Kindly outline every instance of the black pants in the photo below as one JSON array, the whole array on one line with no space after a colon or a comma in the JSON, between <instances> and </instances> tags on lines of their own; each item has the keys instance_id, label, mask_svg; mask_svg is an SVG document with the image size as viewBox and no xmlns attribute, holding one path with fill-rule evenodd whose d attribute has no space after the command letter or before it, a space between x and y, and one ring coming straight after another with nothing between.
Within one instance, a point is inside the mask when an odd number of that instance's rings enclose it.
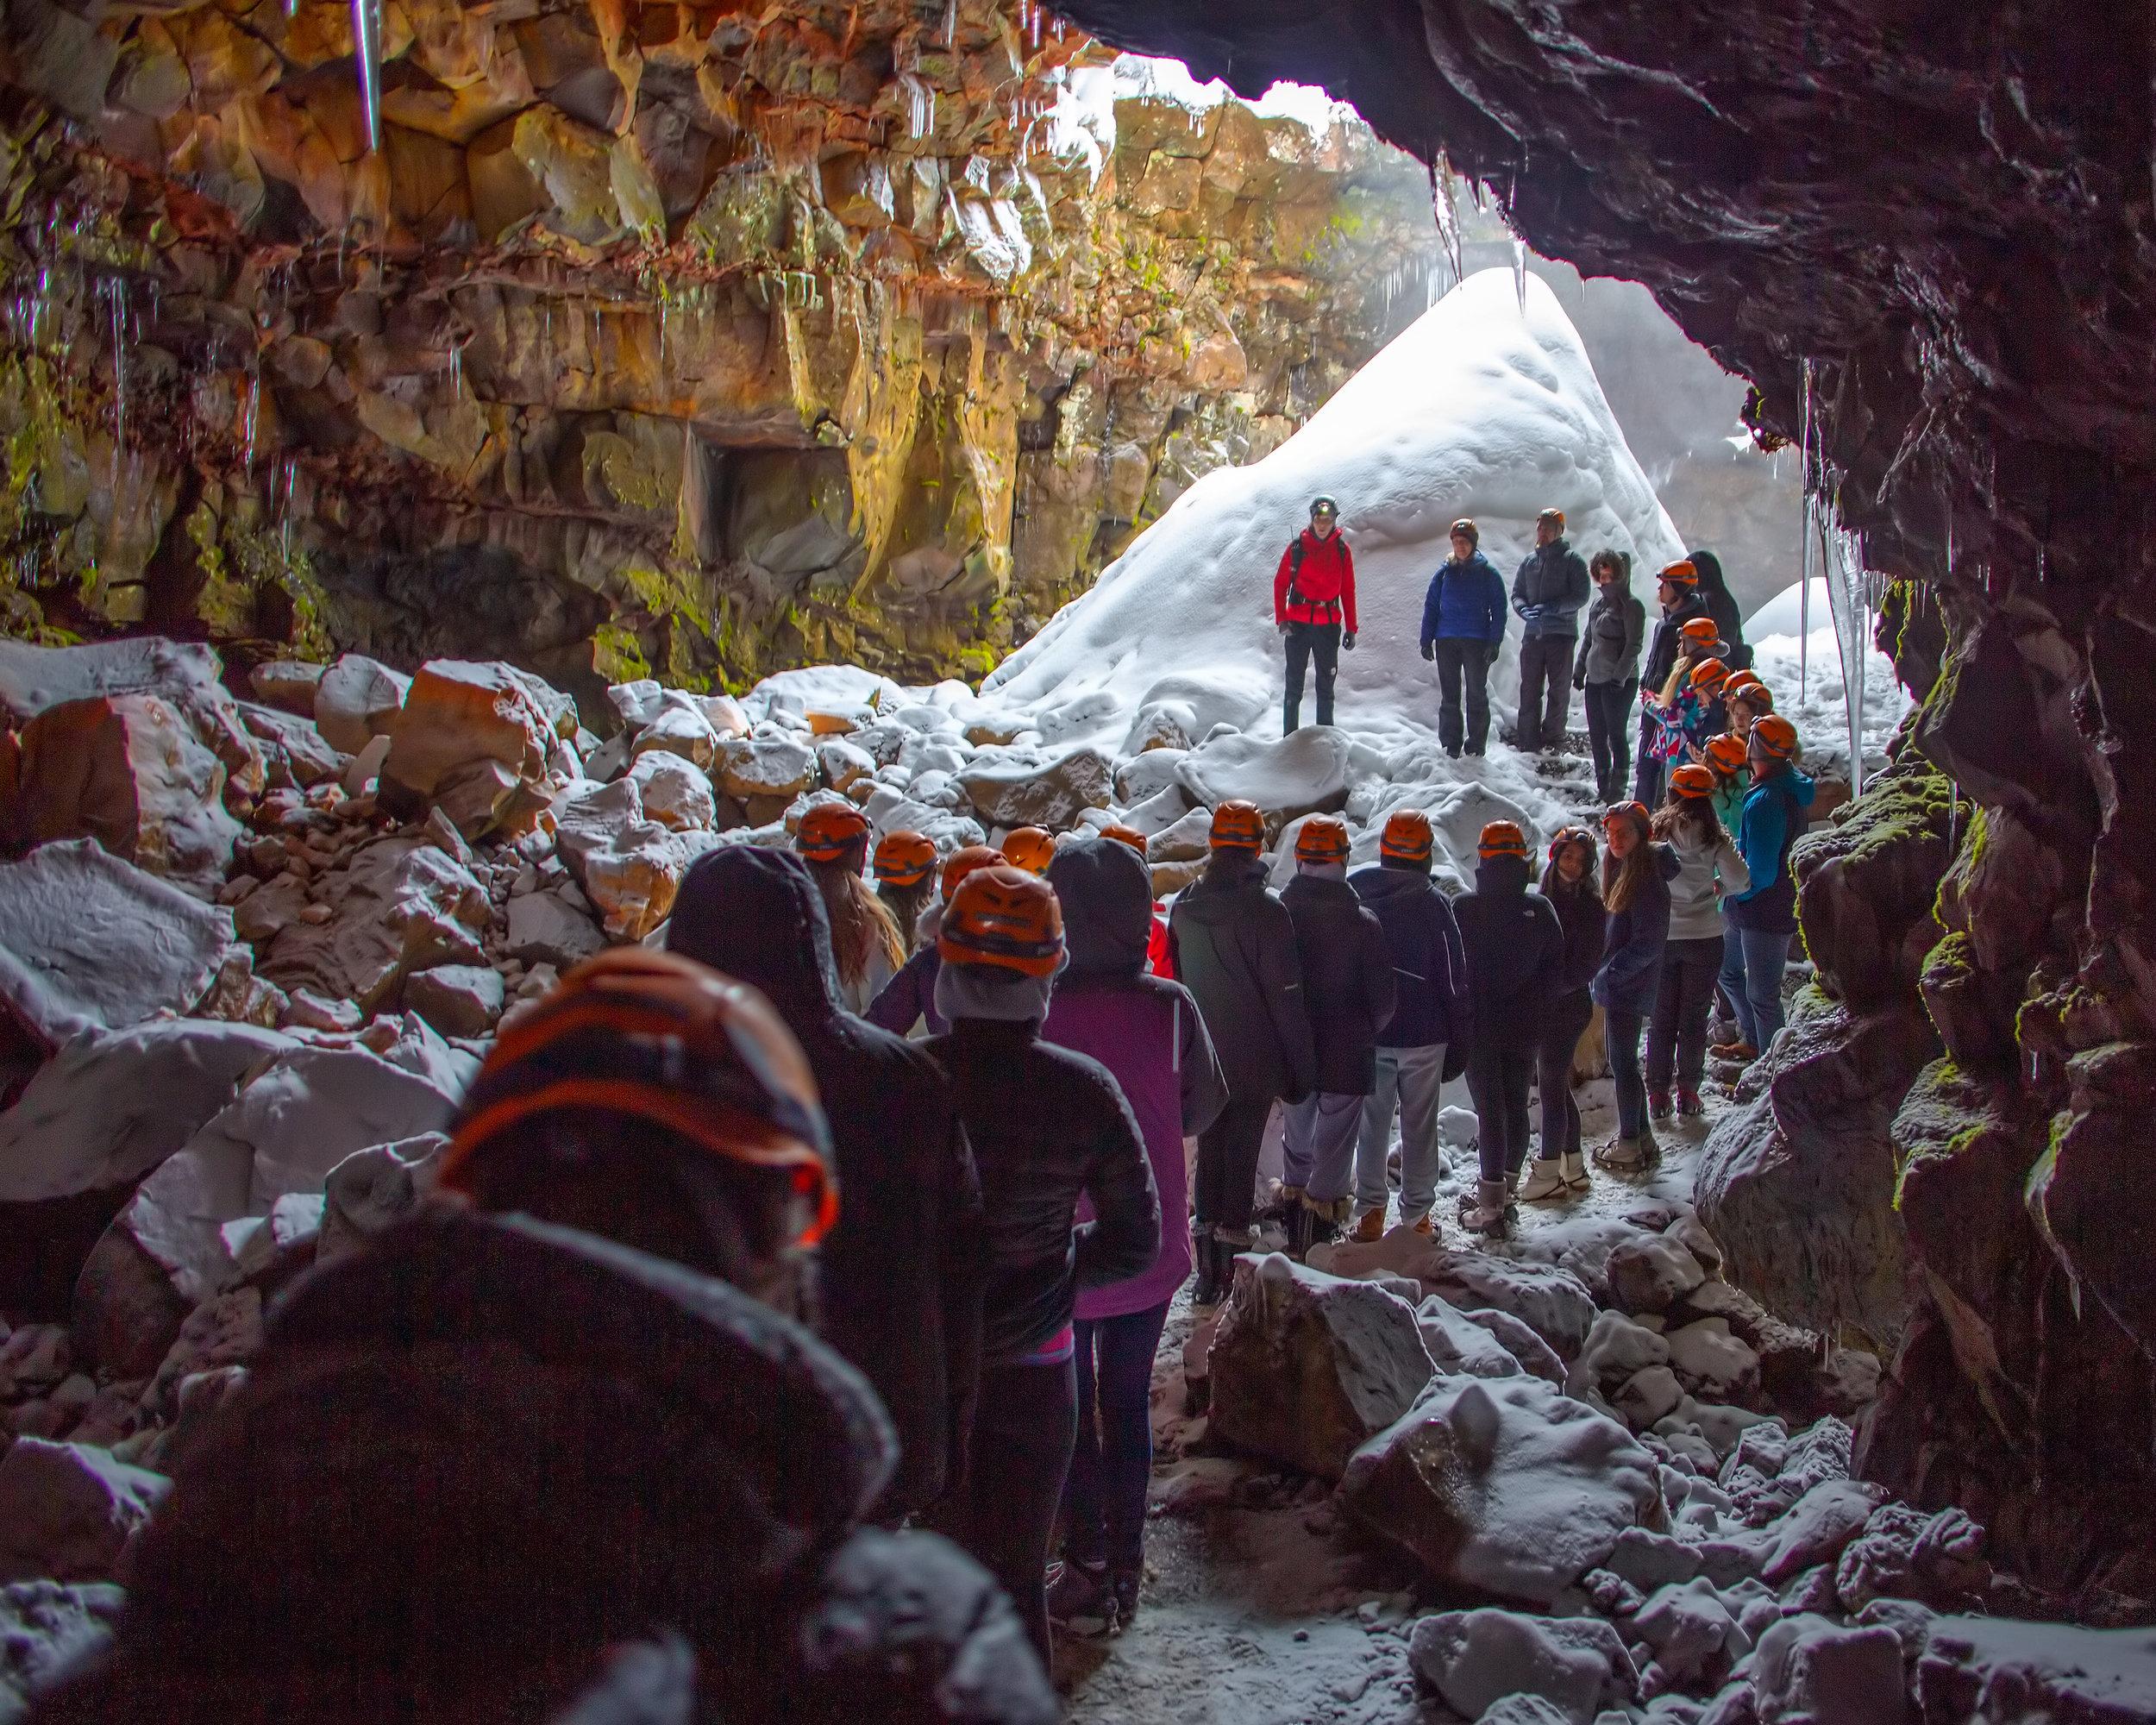
<instances>
[{"instance_id":1,"label":"black pants","mask_svg":"<svg viewBox=\"0 0 2156 1725\"><path fill-rule=\"evenodd\" d=\"M1076 1437L1063 1498L1067 1557L1092 1566L1106 1562L1113 1571L1135 1572L1141 1567L1153 1445L1150 1418L1152 1370L1170 1302L1165 1301L1140 1313L1075 1323L1077 1407Z\"/></svg>"},{"instance_id":2,"label":"black pants","mask_svg":"<svg viewBox=\"0 0 2156 1725\"><path fill-rule=\"evenodd\" d=\"M1649 1032L1646 1069L1648 1089L1659 1094L1669 1091L1673 1071L1677 1084L1695 1091L1703 1075L1708 1020L1724 957L1724 938L1716 936L1695 939L1672 939L1666 943Z\"/></svg>"},{"instance_id":3,"label":"black pants","mask_svg":"<svg viewBox=\"0 0 2156 1725\"><path fill-rule=\"evenodd\" d=\"M987 1567L1012 1599L1047 1670L1052 1656L1045 1598L1045 1574L1058 1508L1075 1440L1076 1408L1074 1363L1068 1359L1050 1365L1005 1365L983 1369L961 1482L931 1517L937 1529L955 1540Z\"/></svg>"},{"instance_id":4,"label":"black pants","mask_svg":"<svg viewBox=\"0 0 2156 1725\"><path fill-rule=\"evenodd\" d=\"M1537 1054L1537 1082L1540 1103L1541 1157L1550 1160L1581 1151L1581 1118L1571 1088L1572 1063L1579 1039L1592 1019L1594 1003L1584 988L1561 996L1551 1004Z\"/></svg>"},{"instance_id":5,"label":"black pants","mask_svg":"<svg viewBox=\"0 0 2156 1725\"><path fill-rule=\"evenodd\" d=\"M1439 734L1442 745L1450 754L1459 754L1463 742L1467 754L1479 756L1485 753L1489 725L1487 677L1494 649L1485 642L1468 637L1438 637L1432 644L1440 683ZM1465 712L1463 726L1462 708L1463 690Z\"/></svg>"},{"instance_id":6,"label":"black pants","mask_svg":"<svg viewBox=\"0 0 2156 1725\"><path fill-rule=\"evenodd\" d=\"M1651 810L1658 808L1663 800L1669 762L1654 758L1650 752L1650 745L1658 727L1656 720L1643 712L1639 718L1639 750L1633 782L1633 797Z\"/></svg>"},{"instance_id":7,"label":"black pants","mask_svg":"<svg viewBox=\"0 0 2156 1725\"><path fill-rule=\"evenodd\" d=\"M1275 1098L1263 1095L1232 1095L1225 1110L1200 1137L1196 1170L1195 1216L1199 1224L1246 1228L1250 1220L1257 1171L1266 1125Z\"/></svg>"},{"instance_id":8,"label":"black pants","mask_svg":"<svg viewBox=\"0 0 2156 1725\"><path fill-rule=\"evenodd\" d=\"M1495 1182L1519 1171L1525 1160L1529 1141L1528 1091L1535 1073L1536 1056L1532 1050L1472 1051L1468 1057L1465 1075L1477 1120L1481 1179Z\"/></svg>"},{"instance_id":9,"label":"black pants","mask_svg":"<svg viewBox=\"0 0 2156 1725\"><path fill-rule=\"evenodd\" d=\"M1598 797L1606 803L1621 799L1631 771L1630 715L1637 697L1637 679L1624 682L1588 682L1583 687L1586 722L1595 773Z\"/></svg>"},{"instance_id":10,"label":"black pants","mask_svg":"<svg viewBox=\"0 0 2156 1725\"><path fill-rule=\"evenodd\" d=\"M1286 637L1287 667L1283 712L1283 734L1290 734L1299 727L1306 666L1315 656L1316 723L1320 726L1332 724L1334 713L1334 690L1342 627L1338 622L1326 624L1290 623Z\"/></svg>"},{"instance_id":11,"label":"black pants","mask_svg":"<svg viewBox=\"0 0 2156 1725\"><path fill-rule=\"evenodd\" d=\"M1530 637L1522 642L1520 665L1520 687L1516 746L1526 752L1560 746L1564 740L1569 712L1573 650L1576 643L1572 637Z\"/></svg>"}]
</instances>

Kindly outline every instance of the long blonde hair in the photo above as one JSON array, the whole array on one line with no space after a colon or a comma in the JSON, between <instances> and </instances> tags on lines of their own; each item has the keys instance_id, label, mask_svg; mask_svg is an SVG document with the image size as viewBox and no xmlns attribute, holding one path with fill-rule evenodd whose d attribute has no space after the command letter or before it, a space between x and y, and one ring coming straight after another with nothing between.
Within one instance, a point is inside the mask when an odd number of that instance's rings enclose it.
<instances>
[{"instance_id":1,"label":"long blonde hair","mask_svg":"<svg viewBox=\"0 0 2156 1725\"><path fill-rule=\"evenodd\" d=\"M830 862L808 862L824 901L830 926L833 957L842 985L856 986L867 971L872 957L880 947L893 974L906 963L905 942L893 915L861 874L867 847L865 837L842 857Z\"/></svg>"}]
</instances>

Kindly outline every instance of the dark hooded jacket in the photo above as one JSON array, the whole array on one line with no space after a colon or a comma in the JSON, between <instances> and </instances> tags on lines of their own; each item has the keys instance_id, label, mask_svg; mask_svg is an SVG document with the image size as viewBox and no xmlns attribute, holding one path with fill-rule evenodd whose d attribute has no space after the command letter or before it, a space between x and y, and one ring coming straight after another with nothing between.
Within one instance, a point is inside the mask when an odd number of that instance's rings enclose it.
<instances>
[{"instance_id":1,"label":"dark hooded jacket","mask_svg":"<svg viewBox=\"0 0 2156 1725\"><path fill-rule=\"evenodd\" d=\"M1564 968L1564 933L1555 911L1545 899L1528 892L1528 866L1524 858L1500 856L1478 862L1476 889L1452 903L1466 956L1471 1042L1476 1052L1533 1052L1539 1045L1549 1003L1558 991Z\"/></svg>"},{"instance_id":2,"label":"dark hooded jacket","mask_svg":"<svg viewBox=\"0 0 2156 1725\"><path fill-rule=\"evenodd\" d=\"M931 1502L942 1492L977 1372L987 1245L979 1185L949 1078L922 1048L843 1011L830 956L827 912L808 866L788 852L739 845L706 854L683 880L669 925L668 948L761 989L795 1033L813 1070L835 1141L841 1217L823 1246L821 1331L874 1384L898 1427L903 1453L887 1514L906 1512Z\"/></svg>"},{"instance_id":3,"label":"dark hooded jacket","mask_svg":"<svg viewBox=\"0 0 2156 1725\"><path fill-rule=\"evenodd\" d=\"M1656 618L1642 675L1642 688L1659 695L1676 663L1682 644L1682 628L1684 622L1711 614L1696 586L1683 595L1674 612Z\"/></svg>"},{"instance_id":4,"label":"dark hooded jacket","mask_svg":"<svg viewBox=\"0 0 2156 1725\"><path fill-rule=\"evenodd\" d=\"M1135 852L1114 840L1095 838L1060 845L1047 873L1062 908L1069 965L1056 981L1042 1039L1098 1059L1118 1080L1144 1137L1164 1216L1160 1250L1151 1268L1129 1281L1081 1291L1075 1315L1093 1320L1147 1311L1170 1297L1188 1275L1192 1257L1188 1230L1180 1224L1188 1208L1182 1141L1210 1126L1226 1104L1226 1082L1196 1004L1182 984L1144 972L1153 917L1148 870Z\"/></svg>"},{"instance_id":5,"label":"dark hooded jacket","mask_svg":"<svg viewBox=\"0 0 2156 1725\"><path fill-rule=\"evenodd\" d=\"M1742 616L1736 600L1730 593L1719 559L1710 551L1695 550L1686 554L1698 573L1697 591L1708 615L1714 618L1727 650L1720 656L1731 671L1749 668L1753 662L1753 649L1743 641Z\"/></svg>"},{"instance_id":6,"label":"dark hooded jacket","mask_svg":"<svg viewBox=\"0 0 2156 1725\"><path fill-rule=\"evenodd\" d=\"M1316 1055L1317 1090L1326 1094L1368 1095L1375 1088L1376 1041L1394 1014L1396 994L1391 958L1382 926L1346 881L1300 871L1280 895L1295 928L1305 1013L1310 1023Z\"/></svg>"},{"instance_id":7,"label":"dark hooded jacket","mask_svg":"<svg viewBox=\"0 0 2156 1725\"><path fill-rule=\"evenodd\" d=\"M1673 848L1665 843L1650 841L1655 865L1646 872L1641 890L1624 910L1607 912L1603 959L1592 983L1593 999L1607 1011L1645 1015L1653 1008L1670 919L1671 898L1669 883L1680 873L1682 865Z\"/></svg>"},{"instance_id":8,"label":"dark hooded jacket","mask_svg":"<svg viewBox=\"0 0 2156 1725\"><path fill-rule=\"evenodd\" d=\"M1265 884L1265 864L1254 855L1220 875L1209 870L1179 895L1170 913L1169 943L1175 969L1196 1000L1219 1057L1232 1097L1300 1099L1317 1088L1317 1062L1311 1027L1305 1008L1294 925L1284 906Z\"/></svg>"},{"instance_id":9,"label":"dark hooded jacket","mask_svg":"<svg viewBox=\"0 0 2156 1725\"><path fill-rule=\"evenodd\" d=\"M1395 1011L1377 1038L1378 1047L1401 1048L1464 1044L1468 1022L1464 950L1452 907L1426 871L1380 866L1359 870L1348 883L1382 929L1395 975Z\"/></svg>"},{"instance_id":10,"label":"dark hooded jacket","mask_svg":"<svg viewBox=\"0 0 2156 1725\"><path fill-rule=\"evenodd\" d=\"M385 1725L423 1718L483 1725L563 1717L624 1641L673 1648L675 1687L694 1689L694 1716L749 1725L832 1725L857 1720L1055 1722L1058 1707L1016 1614L980 1565L936 1535L863 1528L898 1460L893 1428L867 1381L806 1330L724 1283L615 1243L522 1217L435 1213L305 1276L280 1300L242 1384L191 1435L170 1496L132 1552L127 1607L109 1653L37 1706L39 1725Z\"/></svg>"},{"instance_id":11,"label":"dark hooded jacket","mask_svg":"<svg viewBox=\"0 0 2156 1725\"><path fill-rule=\"evenodd\" d=\"M1559 886L1540 893L1555 911L1564 936L1564 961L1553 993L1557 996L1587 990L1601 963L1606 930L1604 909L1598 896L1588 889L1585 881L1576 892Z\"/></svg>"}]
</instances>

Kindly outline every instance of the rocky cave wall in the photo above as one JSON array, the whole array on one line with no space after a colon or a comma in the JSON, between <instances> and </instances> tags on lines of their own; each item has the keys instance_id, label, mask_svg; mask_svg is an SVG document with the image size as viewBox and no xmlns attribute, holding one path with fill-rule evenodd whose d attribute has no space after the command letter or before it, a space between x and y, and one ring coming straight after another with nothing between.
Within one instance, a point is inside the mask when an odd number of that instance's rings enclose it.
<instances>
[{"instance_id":1,"label":"rocky cave wall","mask_svg":"<svg viewBox=\"0 0 2156 1725\"><path fill-rule=\"evenodd\" d=\"M0 258L8 277L0 398L8 483L0 516L0 628L45 641L145 626L218 641L236 662L335 643L411 668L430 656L508 656L583 694L649 669L682 687L713 687L804 660L846 659L918 680L985 672L1199 474L1275 447L1417 308L1436 230L1424 166L1351 124L1325 134L1230 103L1200 114L1155 98L1118 102L1112 152L1066 124L1077 82L1106 77L1107 50L1017 1L674 5L599 0L390 0L379 8L379 148L369 149L368 89L342 0L220 0L103 12L20 0L0 54Z\"/></svg>"},{"instance_id":2,"label":"rocky cave wall","mask_svg":"<svg viewBox=\"0 0 2156 1725\"><path fill-rule=\"evenodd\" d=\"M2122 1597L2156 1596L2156 1201L2144 1172L2146 1123L2156 1098L2156 421L2151 16L2146 7L1919 6L1883 0L1640 7L1605 0L1526 9L1492 0L1382 0L1316 9L1272 0L1074 0L1069 16L1100 37L1254 90L1291 72L1352 102L1385 137L1489 185L1516 230L1544 254L1645 284L1687 332L1758 387L1745 411L1762 446L1796 445L1813 492L1886 587L1879 633L1920 701L1890 773L1802 855L1803 938L1819 971L1790 1037L1752 1080L1753 1105L1717 1135L1702 1213L1769 1301L1895 1346L1894 1374L1862 1452L1875 1477L1924 1503L1964 1502L1990 1527L1996 1552L2103 1615Z\"/></svg>"}]
</instances>

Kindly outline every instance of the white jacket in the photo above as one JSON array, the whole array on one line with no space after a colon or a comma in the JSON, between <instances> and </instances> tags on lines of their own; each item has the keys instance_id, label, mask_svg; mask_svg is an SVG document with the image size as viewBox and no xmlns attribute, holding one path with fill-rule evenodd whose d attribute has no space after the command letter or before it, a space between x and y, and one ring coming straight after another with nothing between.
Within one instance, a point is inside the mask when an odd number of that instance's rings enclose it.
<instances>
[{"instance_id":1,"label":"white jacket","mask_svg":"<svg viewBox=\"0 0 2156 1725\"><path fill-rule=\"evenodd\" d=\"M1672 940L1720 938L1725 928L1720 895L1748 891L1751 878L1745 865L1728 836L1718 825L1714 839L1702 845L1681 830L1670 842L1681 866L1679 874L1670 884L1671 907L1669 938Z\"/></svg>"}]
</instances>

